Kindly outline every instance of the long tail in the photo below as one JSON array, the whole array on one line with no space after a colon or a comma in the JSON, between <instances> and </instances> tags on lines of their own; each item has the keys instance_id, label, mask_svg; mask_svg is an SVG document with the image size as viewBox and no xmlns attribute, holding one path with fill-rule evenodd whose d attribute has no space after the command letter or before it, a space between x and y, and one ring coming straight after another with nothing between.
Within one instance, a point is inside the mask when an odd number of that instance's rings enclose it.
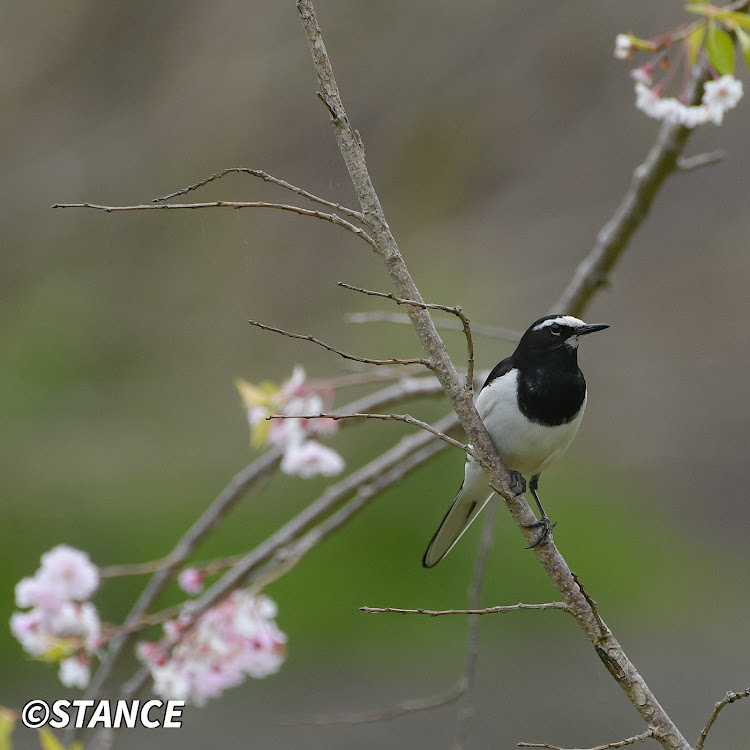
<instances>
[{"instance_id":1,"label":"long tail","mask_svg":"<svg viewBox=\"0 0 750 750\"><path fill-rule=\"evenodd\" d=\"M422 563L424 567L431 568L446 556L485 506L492 496L493 492L487 493L488 489L486 479L480 482L472 481L467 469L467 475L454 501L432 539L424 555Z\"/></svg>"}]
</instances>

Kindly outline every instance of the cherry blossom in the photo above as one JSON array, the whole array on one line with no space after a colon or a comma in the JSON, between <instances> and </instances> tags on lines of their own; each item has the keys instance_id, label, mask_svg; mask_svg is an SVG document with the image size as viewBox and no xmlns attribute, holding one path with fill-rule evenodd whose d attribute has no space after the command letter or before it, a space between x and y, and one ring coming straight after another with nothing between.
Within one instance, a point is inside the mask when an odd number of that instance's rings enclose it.
<instances>
[{"instance_id":1,"label":"cherry blossom","mask_svg":"<svg viewBox=\"0 0 750 750\"><path fill-rule=\"evenodd\" d=\"M201 615L193 627L186 630L176 620L164 624L166 642L171 650L159 644L143 642L138 645L137 652L140 659L150 667L154 682L153 692L167 699L185 700L201 707L208 700L219 696L224 690L241 684L246 677L261 678L277 672L284 660L286 637L273 620L278 612L275 605L268 597L254 595L246 590L239 590Z\"/></svg>"},{"instance_id":2,"label":"cherry blossom","mask_svg":"<svg viewBox=\"0 0 750 750\"><path fill-rule=\"evenodd\" d=\"M281 463L281 471L287 474L298 476L302 478L310 478L317 475L334 476L341 473L345 465L341 456L335 451L313 440L308 440L300 445L290 447L285 453Z\"/></svg>"},{"instance_id":3,"label":"cherry blossom","mask_svg":"<svg viewBox=\"0 0 750 750\"><path fill-rule=\"evenodd\" d=\"M180 587L184 592L192 596L196 595L203 590L204 576L202 572L195 568L185 568L180 573L177 580Z\"/></svg>"}]
</instances>

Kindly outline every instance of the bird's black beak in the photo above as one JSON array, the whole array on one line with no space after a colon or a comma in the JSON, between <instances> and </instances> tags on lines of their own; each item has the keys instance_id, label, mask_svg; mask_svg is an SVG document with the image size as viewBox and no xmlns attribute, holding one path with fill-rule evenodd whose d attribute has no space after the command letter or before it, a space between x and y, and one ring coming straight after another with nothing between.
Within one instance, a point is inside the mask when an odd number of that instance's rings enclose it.
<instances>
[{"instance_id":1,"label":"bird's black beak","mask_svg":"<svg viewBox=\"0 0 750 750\"><path fill-rule=\"evenodd\" d=\"M610 327L608 324L587 324L576 331L575 335L577 336L584 335L599 331L606 329Z\"/></svg>"}]
</instances>

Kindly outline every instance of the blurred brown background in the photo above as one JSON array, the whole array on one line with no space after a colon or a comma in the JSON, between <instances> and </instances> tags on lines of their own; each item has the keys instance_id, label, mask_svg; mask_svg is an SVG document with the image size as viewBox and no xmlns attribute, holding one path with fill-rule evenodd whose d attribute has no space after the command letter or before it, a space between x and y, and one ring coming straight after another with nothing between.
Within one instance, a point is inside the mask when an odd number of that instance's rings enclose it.
<instances>
[{"instance_id":1,"label":"blurred brown background","mask_svg":"<svg viewBox=\"0 0 750 750\"><path fill-rule=\"evenodd\" d=\"M298 361L316 378L342 372L342 362L311 346L252 330L248 317L316 335L365 356L415 356L418 345L408 328L347 325L344 313L387 306L335 288L337 280L388 290L382 265L363 243L323 222L258 210L109 214L49 208L54 202L141 203L230 166L259 167L336 201L354 202L325 111L317 98L309 55L293 1L42 2L0 4L0 237L0 446L0 620L13 610L13 585L36 569L40 554L60 541L88 550L100 565L158 558L248 458L247 428L231 378L283 380ZM695 738L716 699L749 683L747 566L748 347L750 109L744 100L719 129L708 125L693 135L688 153L724 148L722 163L670 179L618 268L612 288L599 295L586 317L613 327L580 351L591 394L585 424L566 461L544 477L545 504L558 525L556 540L644 676L689 738ZM372 176L409 266L427 300L462 305L474 321L521 329L545 313L619 201L658 128L634 109L630 65L612 58L615 33L654 35L687 20L678 2L379 2L318 0L317 9L350 117L365 139ZM368 709L443 690L460 670L465 621L363 616L358 605L463 606L477 530L437 569L422 571L418 558L459 483L461 456L443 456L381 499L268 592L280 605L279 625L290 635L289 658L279 675L232 690L224 700L187 712L186 730L122 735L121 747L198 748L215 741L264 747L379 748L450 747L456 717L453 707L384 724L331 728L281 726L279 719L304 713ZM573 625L552 613L522 614L483 622L483 649L468 747L509 748L524 740L585 747L639 733L642 723ZM315 497L325 484L282 477L244 503L198 558L246 550ZM486 604L549 600L555 594L502 513L484 596ZM18 708L32 697L76 697L58 684L52 666L28 662L3 625L0 629L0 704ZM333 440L354 467L402 433L401 426L367 424ZM232 176L195 195L195 199L275 200L289 196L252 178ZM750 708L741 703L722 714L711 745L726 750L747 748ZM107 620L121 618L144 582L113 583L96 600ZM479 366L488 367L510 352L509 345L477 338ZM443 403L415 404L411 411L428 418L442 414ZM17 747L38 747L35 735L20 728ZM460 336L445 334L458 360L464 353Z\"/></svg>"}]
</instances>

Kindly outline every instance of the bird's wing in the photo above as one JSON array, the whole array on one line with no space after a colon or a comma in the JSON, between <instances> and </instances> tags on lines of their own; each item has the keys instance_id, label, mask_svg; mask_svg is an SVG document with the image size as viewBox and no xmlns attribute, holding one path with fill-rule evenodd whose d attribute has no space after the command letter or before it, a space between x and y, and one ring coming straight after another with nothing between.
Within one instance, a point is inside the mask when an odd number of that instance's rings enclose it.
<instances>
[{"instance_id":1,"label":"bird's wing","mask_svg":"<svg viewBox=\"0 0 750 750\"><path fill-rule=\"evenodd\" d=\"M489 385L496 379L506 374L512 370L514 366L512 356L500 361L492 370L485 381L480 392Z\"/></svg>"},{"instance_id":2,"label":"bird's wing","mask_svg":"<svg viewBox=\"0 0 750 750\"><path fill-rule=\"evenodd\" d=\"M432 568L449 552L489 501L493 493L488 486L487 478L480 465L470 457L467 457L464 480L454 501L432 539L423 558L423 566ZM491 372L483 385L482 390L498 378L508 374L513 368L512 358L508 357L500 362ZM492 409L493 403L492 399L478 399L477 406L480 416L484 420Z\"/></svg>"},{"instance_id":3,"label":"bird's wing","mask_svg":"<svg viewBox=\"0 0 750 750\"><path fill-rule=\"evenodd\" d=\"M432 539L423 557L423 567L434 567L449 552L475 519L490 499L493 493L489 487L486 476L480 465L471 458L466 464L464 481L454 501Z\"/></svg>"}]
</instances>

